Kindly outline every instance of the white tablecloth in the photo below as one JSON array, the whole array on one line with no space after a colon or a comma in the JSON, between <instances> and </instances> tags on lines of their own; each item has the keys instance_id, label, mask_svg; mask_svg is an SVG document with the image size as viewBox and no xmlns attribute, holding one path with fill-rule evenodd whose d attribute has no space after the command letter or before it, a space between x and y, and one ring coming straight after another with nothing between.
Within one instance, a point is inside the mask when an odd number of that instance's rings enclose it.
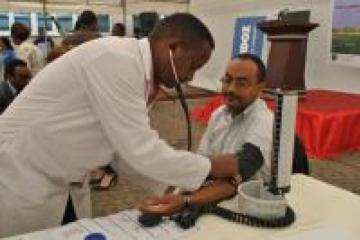
<instances>
[{"instance_id":1,"label":"white tablecloth","mask_svg":"<svg viewBox=\"0 0 360 240\"><path fill-rule=\"evenodd\" d=\"M313 239L326 238L327 240L334 239L351 240L360 239L360 196L306 176L298 174L293 176L291 182L291 191L287 197L289 202L296 214L296 219L294 224L289 227L281 229L265 229L247 226L227 221L215 216L205 216L200 218L199 222L200 230L191 232L191 234L187 234L185 238L191 240L199 239L204 240L218 239L221 240L239 239L246 240L281 239L288 240ZM7 238L7 240L21 240L40 239L39 236L46 237L50 230L43 230L45 231L15 237ZM235 210L237 205L236 198L232 200L222 203L223 206Z\"/></svg>"}]
</instances>

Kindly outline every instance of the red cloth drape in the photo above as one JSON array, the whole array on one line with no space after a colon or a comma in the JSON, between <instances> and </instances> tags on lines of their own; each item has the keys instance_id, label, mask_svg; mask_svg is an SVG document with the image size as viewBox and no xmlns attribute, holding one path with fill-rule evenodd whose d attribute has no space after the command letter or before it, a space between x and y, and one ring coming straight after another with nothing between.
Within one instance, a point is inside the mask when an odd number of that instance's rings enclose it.
<instances>
[{"instance_id":1,"label":"red cloth drape","mask_svg":"<svg viewBox=\"0 0 360 240\"><path fill-rule=\"evenodd\" d=\"M309 90L306 95L306 99L299 101L297 116L296 131L300 138L303 140L308 156L315 158L330 158L342 153L349 151L356 151L360 150L360 95L321 90ZM209 118L212 112L223 103L223 96L216 96L209 101L205 106L201 106L197 108L191 113L194 120L200 123L207 124ZM267 101L268 107L273 108L274 103L271 101Z\"/></svg>"}]
</instances>

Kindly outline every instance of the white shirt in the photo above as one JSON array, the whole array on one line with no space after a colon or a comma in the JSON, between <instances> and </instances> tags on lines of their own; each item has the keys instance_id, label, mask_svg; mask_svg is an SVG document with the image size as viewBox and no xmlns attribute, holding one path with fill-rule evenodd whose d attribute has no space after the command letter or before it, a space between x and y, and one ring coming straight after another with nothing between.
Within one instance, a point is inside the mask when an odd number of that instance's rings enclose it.
<instances>
[{"instance_id":1,"label":"white shirt","mask_svg":"<svg viewBox=\"0 0 360 240\"><path fill-rule=\"evenodd\" d=\"M88 189L77 189L69 184L73 182L82 182L90 171L109 163L116 153L119 166L125 164L144 177L154 181L191 190L198 189L210 171L210 161L203 156L184 151L176 151L165 142L159 138L158 133L150 128L146 105L149 87L145 87L151 82L152 62L150 45L147 39L141 40L113 37L109 37L88 42L72 50L50 64L35 76L29 84L19 95L0 118L0 203L2 210L0 217L0 235L23 232L58 225L61 220L69 190L72 191L75 208L79 217L88 216L90 211ZM83 191L87 196L77 198L73 194L75 190Z\"/></svg>"},{"instance_id":2,"label":"white shirt","mask_svg":"<svg viewBox=\"0 0 360 240\"><path fill-rule=\"evenodd\" d=\"M215 110L209 119L208 126L199 144L198 153L199 153L205 156L216 155L228 153L234 153L240 150L245 143L251 143L259 147L264 158L265 165L260 169L260 175L255 176L256 179L260 177L265 180L268 180L270 176L271 152L272 146L273 113L268 109L264 101L260 99L257 99L240 114L233 118L228 110L224 105Z\"/></svg>"},{"instance_id":3,"label":"white shirt","mask_svg":"<svg viewBox=\"0 0 360 240\"><path fill-rule=\"evenodd\" d=\"M38 72L44 67L45 63L45 59L40 49L36 46L29 40L23 42L19 45L15 45L14 43L14 49L17 57L22 60L26 62L28 67L34 76L37 72Z\"/></svg>"}]
</instances>

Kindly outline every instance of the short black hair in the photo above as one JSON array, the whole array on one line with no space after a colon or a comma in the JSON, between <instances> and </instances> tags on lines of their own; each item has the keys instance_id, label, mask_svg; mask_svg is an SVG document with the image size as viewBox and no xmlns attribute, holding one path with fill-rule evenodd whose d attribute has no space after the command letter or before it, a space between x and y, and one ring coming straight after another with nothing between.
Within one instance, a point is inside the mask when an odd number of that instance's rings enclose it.
<instances>
[{"instance_id":1,"label":"short black hair","mask_svg":"<svg viewBox=\"0 0 360 240\"><path fill-rule=\"evenodd\" d=\"M12 60L8 62L5 66L4 76L6 80L7 75L8 76L13 76L15 72L15 68L19 66L25 66L25 67L27 66L26 62L20 59L12 59Z\"/></svg>"},{"instance_id":2,"label":"short black hair","mask_svg":"<svg viewBox=\"0 0 360 240\"><path fill-rule=\"evenodd\" d=\"M86 26L84 27L90 26L96 23L97 23L98 20L96 15L93 11L89 10L84 10L79 16L77 20L75 25L74 30L79 30L83 27Z\"/></svg>"},{"instance_id":3,"label":"short black hair","mask_svg":"<svg viewBox=\"0 0 360 240\"><path fill-rule=\"evenodd\" d=\"M0 40L4 45L6 50L13 50L13 46L12 46L9 38L7 37L2 36L1 35Z\"/></svg>"},{"instance_id":4,"label":"short black hair","mask_svg":"<svg viewBox=\"0 0 360 240\"><path fill-rule=\"evenodd\" d=\"M11 27L11 37L14 39L20 40L22 42L28 39L30 35L30 29L24 24L19 22L15 22Z\"/></svg>"},{"instance_id":5,"label":"short black hair","mask_svg":"<svg viewBox=\"0 0 360 240\"><path fill-rule=\"evenodd\" d=\"M112 29L112 34L116 33L114 31L114 30L119 31L124 35L125 35L126 29L124 24L122 23L114 23Z\"/></svg>"},{"instance_id":6,"label":"short black hair","mask_svg":"<svg viewBox=\"0 0 360 240\"><path fill-rule=\"evenodd\" d=\"M188 42L194 42L198 43L200 41L208 41L212 49L216 48L215 47L215 43L213 38L208 28L204 24L203 22L193 15L188 13L176 13L166 17L157 23L153 30L149 35L150 38L157 39L173 36L177 36L183 39Z\"/></svg>"},{"instance_id":7,"label":"short black hair","mask_svg":"<svg viewBox=\"0 0 360 240\"><path fill-rule=\"evenodd\" d=\"M113 26L113 28L118 28L120 30L125 31L125 25L122 23L114 23Z\"/></svg>"},{"instance_id":8,"label":"short black hair","mask_svg":"<svg viewBox=\"0 0 360 240\"><path fill-rule=\"evenodd\" d=\"M257 67L258 71L258 81L260 82L265 81L266 75L266 68L264 63L261 58L254 54L248 53L241 53L241 54L233 56L232 60L233 59L248 60L249 60L255 63Z\"/></svg>"}]
</instances>

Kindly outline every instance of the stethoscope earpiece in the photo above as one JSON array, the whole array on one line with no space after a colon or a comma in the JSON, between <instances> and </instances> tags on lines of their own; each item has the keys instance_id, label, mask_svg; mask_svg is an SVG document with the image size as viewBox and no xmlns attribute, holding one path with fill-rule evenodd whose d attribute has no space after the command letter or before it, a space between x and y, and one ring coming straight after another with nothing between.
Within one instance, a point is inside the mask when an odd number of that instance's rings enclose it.
<instances>
[{"instance_id":1,"label":"stethoscope earpiece","mask_svg":"<svg viewBox=\"0 0 360 240\"><path fill-rule=\"evenodd\" d=\"M176 84L180 85L180 83L177 72L175 67L173 55L173 51L170 47L169 52L169 56L172 69L174 75L174 79L176 83Z\"/></svg>"}]
</instances>

